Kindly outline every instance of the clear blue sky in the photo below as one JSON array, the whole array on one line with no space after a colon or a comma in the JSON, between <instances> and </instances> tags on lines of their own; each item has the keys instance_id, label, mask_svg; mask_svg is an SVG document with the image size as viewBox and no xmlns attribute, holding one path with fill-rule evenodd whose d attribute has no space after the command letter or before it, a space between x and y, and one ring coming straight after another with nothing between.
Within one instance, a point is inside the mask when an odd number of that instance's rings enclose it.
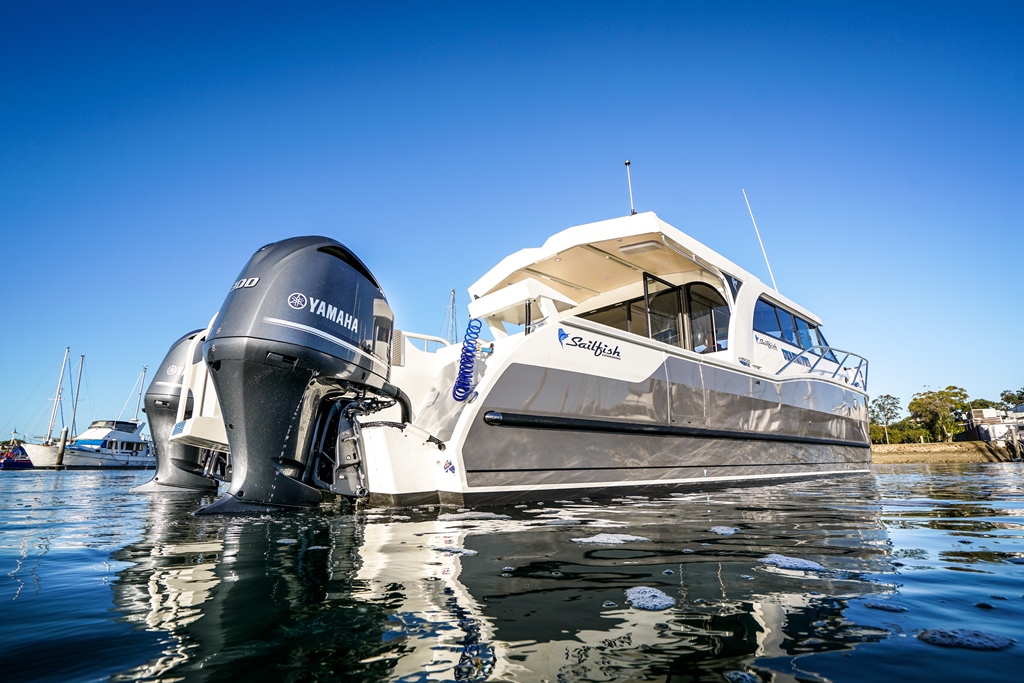
<instances>
[{"instance_id":1,"label":"clear blue sky","mask_svg":"<svg viewBox=\"0 0 1024 683\"><path fill-rule=\"evenodd\" d=\"M373 3L7 3L0 10L0 229L4 269L0 302L0 431L42 429L63 348L87 355L84 419L116 416L143 364L155 368L175 337L207 323L250 254L264 243L299 234L329 234L354 249L382 282L401 328L437 334L451 287L456 289L465 322L466 287L503 257L568 226L629 213L622 160L631 158L636 203L768 280L740 190L747 188L781 291L822 316L831 343L870 357L872 394L893 393L904 401L925 386L961 385L974 397L996 398L1001 390L1024 386L1020 289L1024 172L1024 7L1018 3L664 3L424 3L378 7Z\"/></svg>"}]
</instances>

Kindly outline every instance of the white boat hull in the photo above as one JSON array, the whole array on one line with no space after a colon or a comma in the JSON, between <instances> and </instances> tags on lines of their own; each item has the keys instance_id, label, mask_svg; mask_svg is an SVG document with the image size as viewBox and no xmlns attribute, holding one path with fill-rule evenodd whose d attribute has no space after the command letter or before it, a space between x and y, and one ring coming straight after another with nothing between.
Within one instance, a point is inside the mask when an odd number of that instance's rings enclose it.
<instances>
[{"instance_id":1,"label":"white boat hull","mask_svg":"<svg viewBox=\"0 0 1024 683\"><path fill-rule=\"evenodd\" d=\"M154 469L156 465L156 458L150 455L130 455L115 453L95 452L66 446L62 464L63 469ZM23 447L26 451L34 467L38 469L54 469L57 465L58 445L42 445L24 444Z\"/></svg>"},{"instance_id":2,"label":"white boat hull","mask_svg":"<svg viewBox=\"0 0 1024 683\"><path fill-rule=\"evenodd\" d=\"M564 321L562 329L552 325L520 339L512 349L497 348L488 360L474 400L457 406L448 394L441 394L419 410L420 424L446 442L445 452L388 427L363 430L371 502L387 505L446 503L461 505L682 490L696 487L868 472L870 468L866 394L852 387L811 375L779 378L620 333L610 334L586 322ZM562 330L619 352L621 360L564 346L558 336ZM401 383L404 368L394 369Z\"/></svg>"}]
</instances>

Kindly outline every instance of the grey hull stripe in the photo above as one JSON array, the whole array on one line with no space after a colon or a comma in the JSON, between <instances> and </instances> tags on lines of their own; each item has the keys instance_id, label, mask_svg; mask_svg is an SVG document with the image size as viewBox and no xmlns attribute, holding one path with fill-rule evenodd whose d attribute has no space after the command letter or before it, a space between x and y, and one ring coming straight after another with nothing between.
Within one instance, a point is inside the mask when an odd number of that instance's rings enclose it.
<instances>
[{"instance_id":1,"label":"grey hull stripe","mask_svg":"<svg viewBox=\"0 0 1024 683\"><path fill-rule=\"evenodd\" d=\"M653 424L648 424L603 420L583 419L489 411L484 416L484 423L493 426L532 429L605 433L618 434L638 434L660 436L691 437L732 440L780 442L864 448L870 448L870 443L855 441L780 434L731 431Z\"/></svg>"},{"instance_id":2,"label":"grey hull stripe","mask_svg":"<svg viewBox=\"0 0 1024 683\"><path fill-rule=\"evenodd\" d=\"M692 469L701 469L704 465L676 465L642 465L623 467L608 467L604 466L592 467L563 467L529 468L487 469L466 469L470 473L495 473L518 472L565 472L588 471L611 471L634 472L642 470L653 470L684 469L688 467ZM844 461L832 462L825 461L821 462L803 462L799 463L773 462L757 463L757 467L803 467L812 465L861 464L857 461ZM720 468L751 467L750 463L732 463L730 464L717 464L710 466L716 469Z\"/></svg>"}]
</instances>

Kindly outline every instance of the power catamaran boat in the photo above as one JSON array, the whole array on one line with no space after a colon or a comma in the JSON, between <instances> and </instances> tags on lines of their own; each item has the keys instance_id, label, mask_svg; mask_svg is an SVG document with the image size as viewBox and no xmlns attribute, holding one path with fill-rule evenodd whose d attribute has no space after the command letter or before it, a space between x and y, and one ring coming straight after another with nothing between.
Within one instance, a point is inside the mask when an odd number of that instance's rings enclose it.
<instances>
[{"instance_id":1,"label":"power catamaran boat","mask_svg":"<svg viewBox=\"0 0 1024 683\"><path fill-rule=\"evenodd\" d=\"M819 318L712 250L648 212L570 228L552 236L542 246L510 254L469 288L471 324L461 347L440 338L397 330L383 291L366 266L342 244L325 237L292 238L260 248L245 267L206 332L202 366L190 371L181 391L199 401L206 385L215 389L222 414L179 420L170 439L189 442L191 433L223 431L224 444L195 437L192 442L230 451L233 477L226 495L203 511L210 513L317 505L324 491L384 505L437 504L466 505L648 491L869 471L867 360L827 345ZM485 323L493 341L479 339Z\"/></svg>"}]
</instances>

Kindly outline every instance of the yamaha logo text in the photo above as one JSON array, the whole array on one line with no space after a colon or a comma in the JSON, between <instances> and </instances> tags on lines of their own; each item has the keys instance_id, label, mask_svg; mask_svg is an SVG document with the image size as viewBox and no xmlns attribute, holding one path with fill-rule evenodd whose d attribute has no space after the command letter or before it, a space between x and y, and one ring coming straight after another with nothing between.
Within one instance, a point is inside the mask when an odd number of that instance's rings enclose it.
<instances>
[{"instance_id":1,"label":"yamaha logo text","mask_svg":"<svg viewBox=\"0 0 1024 683\"><path fill-rule=\"evenodd\" d=\"M308 309L312 313L327 319L349 330L354 333L358 333L358 319L340 308L315 297L296 292L288 296L287 302L290 307L297 310Z\"/></svg>"}]
</instances>

